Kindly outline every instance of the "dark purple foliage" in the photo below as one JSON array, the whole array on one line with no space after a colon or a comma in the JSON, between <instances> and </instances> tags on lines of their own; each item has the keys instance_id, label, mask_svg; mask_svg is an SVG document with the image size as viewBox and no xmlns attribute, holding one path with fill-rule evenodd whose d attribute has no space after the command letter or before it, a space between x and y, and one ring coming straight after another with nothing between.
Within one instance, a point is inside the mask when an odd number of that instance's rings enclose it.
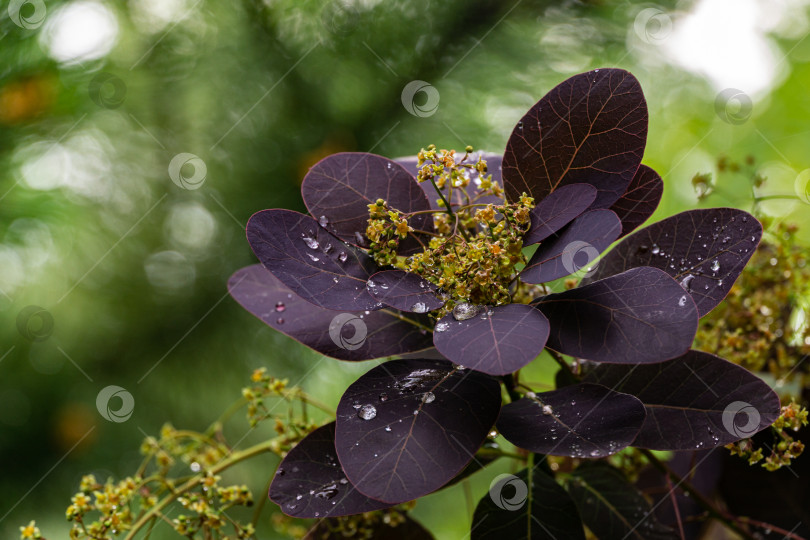
<instances>
[{"instance_id":1,"label":"dark purple foliage","mask_svg":"<svg viewBox=\"0 0 810 540\"><path fill-rule=\"evenodd\" d=\"M349 361L397 357L376 365L347 388L337 408L337 421L315 430L288 453L271 485L270 496L288 515L322 518L306 538L329 538L334 516L364 512L416 499L466 477L502 456L488 435L494 424L510 442L533 455L534 467L507 478L511 491L485 495L475 510L471 538L584 538L583 523L599 538L671 538L674 532L653 520L648 501L608 463L580 466L559 483L545 463L545 454L600 459L629 446L665 450L712 448L742 439L767 427L779 413L779 400L766 384L746 370L707 353L690 351L700 318L721 302L753 253L763 232L760 223L746 212L727 208L686 211L633 232L655 212L664 190L660 175L642 163L649 115L640 85L632 75L620 69L600 69L574 76L551 90L517 123L502 154L469 154L466 165L485 159L495 190L478 193L482 178L471 168L453 168L454 178L443 192L452 208L444 208L431 181L416 182L420 167L416 158L389 159L368 153L340 153L314 164L302 183L302 197L312 217L285 209L258 211L247 224L247 238L261 264L240 269L229 280L230 295L264 323L322 354ZM561 365L555 390L536 394L518 372L546 349ZM384 538L431 538L419 524L407 517L398 528L378 521L372 533ZM564 291L547 295L549 281L584 275L580 283L566 279ZM520 249L535 245L534 254L523 268ZM385 201L369 223L369 207L380 199ZM628 234L598 262L597 257L618 239Z\"/></svg>"},{"instance_id":2,"label":"dark purple foliage","mask_svg":"<svg viewBox=\"0 0 810 540\"><path fill-rule=\"evenodd\" d=\"M434 536L420 524L407 515L401 515L402 522L390 523L380 519L376 521L368 528L363 531L370 539L401 540L432 540ZM320 520L303 538L303 540L335 540L345 538L345 531L334 532L332 528L336 526L332 519Z\"/></svg>"},{"instance_id":3,"label":"dark purple foliage","mask_svg":"<svg viewBox=\"0 0 810 540\"><path fill-rule=\"evenodd\" d=\"M658 522L655 518L650 505L642 493L629 483L620 471L602 462L598 462L578 468L567 483L568 492L578 508L583 521L598 538L611 539L644 540L675 540L679 538L676 532Z\"/></svg>"},{"instance_id":4,"label":"dark purple foliage","mask_svg":"<svg viewBox=\"0 0 810 540\"><path fill-rule=\"evenodd\" d=\"M515 200L524 191L538 201L565 184L588 183L599 189L593 208L608 208L625 193L640 164L646 143L648 116L646 103L640 85L633 75L621 69L600 69L574 76L554 88L534 106L527 113L516 125L508 141L503 162L504 187L508 198Z\"/></svg>"},{"instance_id":5,"label":"dark purple foliage","mask_svg":"<svg viewBox=\"0 0 810 540\"><path fill-rule=\"evenodd\" d=\"M302 195L308 211L328 230L346 242L363 246L367 245L365 233L368 216L368 205L381 198L396 208L405 212L428 210L430 206L427 197L413 176L401 165L384 157L365 153L338 153L325 158L311 168L302 183ZM411 219L410 224L416 231L433 232L433 223L429 214L418 214ZM420 244L413 238L407 238L400 246L400 253L410 253L420 250Z\"/></svg>"},{"instance_id":6,"label":"dark purple foliage","mask_svg":"<svg viewBox=\"0 0 810 540\"><path fill-rule=\"evenodd\" d=\"M602 364L590 371L585 380L607 386L617 391L635 395L647 408L647 416L641 431L632 445L639 447L662 450L691 450L717 447L751 436L769 426L779 416L780 404L778 397L767 384L747 370L711 354L693 350L678 358L657 364L629 366Z\"/></svg>"},{"instance_id":7,"label":"dark purple foliage","mask_svg":"<svg viewBox=\"0 0 810 540\"><path fill-rule=\"evenodd\" d=\"M493 375L504 375L516 371L530 362L541 353L544 348L549 332L549 323L543 314L530 306L521 304L510 304L492 308L482 307L480 314L466 320L459 321L451 314L440 320L434 333L434 343L439 352L455 363L479 371Z\"/></svg>"},{"instance_id":8,"label":"dark purple foliage","mask_svg":"<svg viewBox=\"0 0 810 540\"><path fill-rule=\"evenodd\" d=\"M378 303L366 290L366 282L369 276L379 270L373 260L360 250L344 243L321 227L317 221L308 216L290 210L266 210L252 215L247 225L247 238L256 256L269 271L296 294L317 306L329 309L364 310L378 309Z\"/></svg>"},{"instance_id":9,"label":"dark purple foliage","mask_svg":"<svg viewBox=\"0 0 810 540\"><path fill-rule=\"evenodd\" d=\"M473 515L473 527L471 531L471 540L486 540L494 538L508 539L557 540L584 540L585 536L581 521L574 503L564 489L540 467L536 466L530 470L525 468L514 475L502 475L498 477L487 495L480 500Z\"/></svg>"},{"instance_id":10,"label":"dark purple foliage","mask_svg":"<svg viewBox=\"0 0 810 540\"><path fill-rule=\"evenodd\" d=\"M701 317L709 312L723 300L757 247L762 234L762 225L745 211L729 208L716 208L686 211L651 225L625 238L601 260L595 272L587 280L594 281L635 267L650 266L662 269L681 283L684 289L689 292L697 305Z\"/></svg>"},{"instance_id":11,"label":"dark purple foliage","mask_svg":"<svg viewBox=\"0 0 810 540\"><path fill-rule=\"evenodd\" d=\"M279 505L285 514L299 518L332 517L356 514L375 510L391 506L363 495L350 484L337 458L335 447L335 421L314 430L291 450L280 464L269 490L269 496L272 501Z\"/></svg>"},{"instance_id":12,"label":"dark purple foliage","mask_svg":"<svg viewBox=\"0 0 810 540\"><path fill-rule=\"evenodd\" d=\"M597 384L581 383L518 400L504 406L497 424L498 429L504 437L518 447L542 454L586 458L600 458L613 454L632 444L645 420L645 407L636 397L614 391Z\"/></svg>"},{"instance_id":13,"label":"dark purple foliage","mask_svg":"<svg viewBox=\"0 0 810 540\"><path fill-rule=\"evenodd\" d=\"M540 201L531 212L531 227L524 239L524 245L531 245L542 241L558 231L588 209L595 199L597 194L596 188L589 184L569 184L559 188Z\"/></svg>"},{"instance_id":14,"label":"dark purple foliage","mask_svg":"<svg viewBox=\"0 0 810 540\"><path fill-rule=\"evenodd\" d=\"M622 225L618 217L612 210L598 209L586 212L575 219L561 231L541 244L520 276L523 281L529 283L544 283L587 269L600 253L619 237Z\"/></svg>"},{"instance_id":15,"label":"dark purple foliage","mask_svg":"<svg viewBox=\"0 0 810 540\"><path fill-rule=\"evenodd\" d=\"M600 362L635 364L658 362L679 356L688 350L696 333L698 321L697 309L690 296L666 273L655 268L641 267L586 285L567 291L542 297L535 304L553 324L547 347L564 354Z\"/></svg>"},{"instance_id":16,"label":"dark purple foliage","mask_svg":"<svg viewBox=\"0 0 810 540\"><path fill-rule=\"evenodd\" d=\"M644 164L640 165L625 194L609 208L615 212L622 222L622 229L621 236L627 235L647 220L655 212L663 193L663 182L659 175L651 168Z\"/></svg>"},{"instance_id":17,"label":"dark purple foliage","mask_svg":"<svg viewBox=\"0 0 810 540\"><path fill-rule=\"evenodd\" d=\"M400 270L389 270L376 273L368 281L367 288L372 297L386 305L404 311L419 313L425 313L442 307L445 303L438 293L438 287L418 275Z\"/></svg>"},{"instance_id":18,"label":"dark purple foliage","mask_svg":"<svg viewBox=\"0 0 810 540\"><path fill-rule=\"evenodd\" d=\"M349 361L366 360L425 350L432 348L431 336L407 320L425 324L429 322L426 317L414 314L402 314L394 310L383 310L368 312L338 312L318 307L296 295L261 265L256 264L239 270L229 280L229 293L248 311L273 328L326 356Z\"/></svg>"},{"instance_id":19,"label":"dark purple foliage","mask_svg":"<svg viewBox=\"0 0 810 540\"><path fill-rule=\"evenodd\" d=\"M496 419L501 405L499 384L487 375L471 370L461 370L446 361L416 360L393 360L374 368L361 377L346 390L337 408L336 447L339 459L350 481L364 494L375 499L395 504L421 497L443 486L465 467L483 442Z\"/></svg>"}]
</instances>

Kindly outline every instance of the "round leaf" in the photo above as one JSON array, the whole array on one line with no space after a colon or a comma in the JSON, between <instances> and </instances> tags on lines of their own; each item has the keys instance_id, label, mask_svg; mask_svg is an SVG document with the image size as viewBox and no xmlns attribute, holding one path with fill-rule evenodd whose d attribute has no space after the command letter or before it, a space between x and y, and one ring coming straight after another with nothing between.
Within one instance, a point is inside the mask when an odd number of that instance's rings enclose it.
<instances>
[{"instance_id":1,"label":"round leaf","mask_svg":"<svg viewBox=\"0 0 810 540\"><path fill-rule=\"evenodd\" d=\"M543 454L584 458L600 458L613 454L630 445L639 433L645 418L644 405L634 396L613 391L601 385L581 383L518 400L504 406L497 422L498 429L505 438L520 448Z\"/></svg>"},{"instance_id":2,"label":"round leaf","mask_svg":"<svg viewBox=\"0 0 810 540\"><path fill-rule=\"evenodd\" d=\"M539 201L563 185L575 183L592 183L599 191L592 208L608 208L625 193L640 164L646 143L648 116L646 104L640 84L629 72L619 69L600 69L573 76L555 87L527 112L514 129L507 144L503 162L504 187L507 197L514 202L524 191Z\"/></svg>"},{"instance_id":3,"label":"round leaf","mask_svg":"<svg viewBox=\"0 0 810 540\"><path fill-rule=\"evenodd\" d=\"M269 490L269 498L278 505L285 514L300 518L334 517L361 513L385 508L391 505L365 497L351 485L337 460L334 439L336 423L332 422L315 430L298 443L281 462Z\"/></svg>"},{"instance_id":4,"label":"round leaf","mask_svg":"<svg viewBox=\"0 0 810 540\"><path fill-rule=\"evenodd\" d=\"M369 276L378 270L373 260L360 250L347 245L324 229L311 217L290 210L274 209L258 212L252 216L247 225L247 236L254 253L266 268L297 295L319 307L336 310L372 310L381 307L367 292L366 285Z\"/></svg>"},{"instance_id":5,"label":"round leaf","mask_svg":"<svg viewBox=\"0 0 810 540\"><path fill-rule=\"evenodd\" d=\"M447 361L415 360L395 360L382 364L363 375L345 391L337 407L336 447L339 459L351 483L367 496L389 503L396 504L418 498L439 488L456 476L467 464L484 441L498 414L501 402L500 387L492 377L470 370L460 370Z\"/></svg>"},{"instance_id":6,"label":"round leaf","mask_svg":"<svg viewBox=\"0 0 810 540\"><path fill-rule=\"evenodd\" d=\"M432 323L424 316L381 310L369 312L338 312L318 307L296 295L261 265L257 264L239 270L229 280L229 292L245 309L271 327L322 354L342 360L356 361L418 353L423 355L433 349L430 335L417 325L426 326Z\"/></svg>"},{"instance_id":7,"label":"round leaf","mask_svg":"<svg viewBox=\"0 0 810 540\"><path fill-rule=\"evenodd\" d=\"M440 319L435 328L433 338L434 344L440 353L457 364L493 375L503 375L514 372L529 363L542 352L549 334L549 322L543 314L531 306L520 304L509 304L492 308L482 306L478 315L466 320L458 321L452 314Z\"/></svg>"}]
</instances>

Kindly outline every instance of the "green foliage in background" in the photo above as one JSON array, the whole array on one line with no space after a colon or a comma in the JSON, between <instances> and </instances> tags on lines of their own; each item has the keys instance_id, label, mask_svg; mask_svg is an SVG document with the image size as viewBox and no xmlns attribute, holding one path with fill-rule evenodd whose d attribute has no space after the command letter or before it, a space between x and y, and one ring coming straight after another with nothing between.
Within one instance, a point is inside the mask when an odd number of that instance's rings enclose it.
<instances>
[{"instance_id":1,"label":"green foliage in background","mask_svg":"<svg viewBox=\"0 0 810 540\"><path fill-rule=\"evenodd\" d=\"M515 122L544 92L571 74L606 66L629 69L642 83L650 110L650 134L644 161L662 174L666 191L653 221L688 208L724 205L752 209L751 176L768 177L755 196L794 194L797 174L810 167L806 144L810 113L810 41L789 32L765 36L776 50L778 77L769 92L756 95L742 122L732 122L716 105L718 90L702 78L669 63L658 49L635 35L634 20L646 4L610 0L585 2L521 1L296 1L240 2L135 0L104 4L117 22L116 44L104 57L67 63L49 56L49 40L61 11L78 2L48 2L43 26L24 29L7 16L7 1L0 5L0 392L0 536L12 539L31 518L53 538L66 537L64 510L84 474L125 478L140 465L139 444L166 422L202 431L234 401L250 371L263 366L334 408L343 389L370 366L329 361L258 322L227 296L225 283L233 271L254 261L244 237L244 224L254 211L277 207L303 210L298 186L307 168L323 156L340 151L367 151L391 157L412 155L429 143L460 150L468 146L500 153ZM427 497L411 513L439 538L462 538L468 531L472 503L486 492L490 478L472 477L470 496L461 484ZM805 246L810 232L809 207L800 201L774 198L761 202L757 210L800 226L793 241ZM266 455L228 473L222 485L247 485L259 499L279 458ZM135 410L126 421L106 421L95 405L100 389L119 385L133 395ZM429 82L441 96L435 114L412 115L402 103L402 89L414 79ZM185 190L170 178L169 163L180 153L196 154L206 167L204 183ZM242 417L229 426L228 438L243 449L275 436L271 425L252 428ZM713 197L699 200L692 181L694 175L712 173ZM715 170L721 157L747 164L746 174ZM49 316L20 319L26 306L42 306ZM261 539L278 535L265 518L258 528ZM165 524L154 529L153 539L172 538ZM547 380L552 374L528 371L535 380Z\"/></svg>"}]
</instances>

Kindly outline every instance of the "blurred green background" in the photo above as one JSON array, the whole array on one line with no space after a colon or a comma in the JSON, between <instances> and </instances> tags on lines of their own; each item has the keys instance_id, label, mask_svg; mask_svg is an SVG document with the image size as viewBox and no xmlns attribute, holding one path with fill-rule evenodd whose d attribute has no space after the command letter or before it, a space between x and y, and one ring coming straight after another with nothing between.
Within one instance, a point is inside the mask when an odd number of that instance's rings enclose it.
<instances>
[{"instance_id":1,"label":"blurred green background","mask_svg":"<svg viewBox=\"0 0 810 540\"><path fill-rule=\"evenodd\" d=\"M313 162L335 151L369 151L391 157L410 155L432 142L443 148L502 150L515 122L546 91L572 74L598 67L621 67L632 71L642 83L651 113L645 163L661 172L667 187L654 220L697 205L752 207L751 174L768 177L757 195L807 194L810 130L810 11L805 0L706 0L654 4L616 1L286 0L219 2L208 0L52 1L0 2L0 491L0 538L17 538L19 526L34 518L48 538L67 538L64 511L83 474L127 476L139 465L139 441L168 421L179 427L203 429L235 400L253 368L264 366L334 406L346 386L373 364L351 365L323 358L261 324L225 294L228 275L254 260L244 236L245 221L257 210L276 207L304 210L299 191L300 180ZM440 538L463 538L469 529L470 509L460 485L420 500L412 514ZM131 392L136 408L126 422L107 422L96 409L96 394L110 384ZM753 165L721 176L716 195L699 203L690 178L713 170L720 155L738 161L753 155ZM277 460L265 455L225 476L227 481L250 484L258 498ZM810 207L800 201L774 199L762 205L766 213L806 225ZM403 88L415 79L435 87L440 100L435 108L425 92L403 97ZM472 477L473 502L485 494L490 480L508 464ZM271 435L270 426L250 432L239 444L240 449ZM249 431L239 420L226 431L234 442ZM269 504L259 537L273 538ZM152 538L174 538L167 524L160 524ZM170 175L170 162L182 153L175 163L192 161Z\"/></svg>"}]
</instances>

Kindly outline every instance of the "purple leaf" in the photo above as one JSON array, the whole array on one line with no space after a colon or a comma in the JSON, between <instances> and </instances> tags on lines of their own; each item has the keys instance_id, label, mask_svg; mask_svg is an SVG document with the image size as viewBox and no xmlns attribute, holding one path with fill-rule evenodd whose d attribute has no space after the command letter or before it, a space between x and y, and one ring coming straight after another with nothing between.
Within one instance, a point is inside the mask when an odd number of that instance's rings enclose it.
<instances>
[{"instance_id":1,"label":"purple leaf","mask_svg":"<svg viewBox=\"0 0 810 540\"><path fill-rule=\"evenodd\" d=\"M494 538L544 540L584 540L584 530L575 505L564 489L539 467L535 466L531 470L531 481L529 481L530 469L524 469L513 475L502 474L494 478L488 494L479 501L473 516L471 534L471 540L490 540Z\"/></svg>"},{"instance_id":2,"label":"purple leaf","mask_svg":"<svg viewBox=\"0 0 810 540\"><path fill-rule=\"evenodd\" d=\"M632 366L614 365L597 365L587 376L585 380L607 386L615 390L633 395L643 402L647 411L646 421L632 446L660 450L691 450L718 447L749 437L769 426L779 415L780 403L776 394L759 378L743 368L709 353L691 350L681 357L657 364Z\"/></svg>"},{"instance_id":3,"label":"purple leaf","mask_svg":"<svg viewBox=\"0 0 810 540\"><path fill-rule=\"evenodd\" d=\"M571 184L562 186L540 201L531 212L531 226L528 232L524 237L524 246L532 245L548 238L588 209L595 199L597 194L596 188L589 184Z\"/></svg>"},{"instance_id":4,"label":"purple leaf","mask_svg":"<svg viewBox=\"0 0 810 540\"><path fill-rule=\"evenodd\" d=\"M363 312L338 312L317 307L297 296L261 265L257 264L239 270L229 280L230 294L248 311L273 328L322 354L339 359L354 361L401 355L432 348L431 337L429 333L402 319L406 318L413 319L415 323L425 326L430 323L425 316L392 313L387 310L374 311L367 314Z\"/></svg>"},{"instance_id":5,"label":"purple leaf","mask_svg":"<svg viewBox=\"0 0 810 540\"><path fill-rule=\"evenodd\" d=\"M324 229L311 217L290 210L275 209L258 212L251 217L247 226L247 236L254 253L266 268L297 295L317 306L329 309L354 311L379 309L378 302L366 291L366 282L369 276L379 270L373 260L360 250L347 245Z\"/></svg>"},{"instance_id":6,"label":"purple leaf","mask_svg":"<svg viewBox=\"0 0 810 540\"><path fill-rule=\"evenodd\" d=\"M304 178L302 185L302 194L306 207L312 215L317 217L329 231L349 243L367 245L365 233L369 216L368 205L382 198L390 206L404 213L431 209L427 198L413 176L399 164L381 156L365 153L336 153L325 158L313 166ZM430 214L418 214L408 221L415 230L433 232L433 222ZM405 254L421 251L421 246L412 236L402 241L400 251Z\"/></svg>"},{"instance_id":7,"label":"purple leaf","mask_svg":"<svg viewBox=\"0 0 810 540\"><path fill-rule=\"evenodd\" d=\"M544 283L588 269L594 261L620 234L622 225L617 215L612 210L598 209L586 212L575 219L558 234L544 241L538 248L520 275L522 281L529 283Z\"/></svg>"},{"instance_id":8,"label":"purple leaf","mask_svg":"<svg viewBox=\"0 0 810 540\"><path fill-rule=\"evenodd\" d=\"M400 514L396 520L379 519L372 521L364 521L362 531L364 538L392 540L433 540L433 535L421 525L406 514ZM318 521L316 525L308 531L302 540L346 540L347 530L351 530L351 525L339 520L328 519ZM360 531L352 531L353 536Z\"/></svg>"},{"instance_id":9,"label":"purple leaf","mask_svg":"<svg viewBox=\"0 0 810 540\"><path fill-rule=\"evenodd\" d=\"M399 503L415 499L442 487L464 468L484 441L499 412L501 397L499 384L490 376L471 370L460 370L447 361L415 360L394 360L382 364L363 375L345 391L337 408L336 447L339 459L350 481L365 495L389 503Z\"/></svg>"},{"instance_id":10,"label":"purple leaf","mask_svg":"<svg viewBox=\"0 0 810 540\"><path fill-rule=\"evenodd\" d=\"M540 298L535 305L547 316L552 326L547 347L561 353L594 361L633 364L659 362L682 355L689 349L696 333L698 320L697 309L688 294L666 273L655 268L641 267L584 286Z\"/></svg>"},{"instance_id":11,"label":"purple leaf","mask_svg":"<svg viewBox=\"0 0 810 540\"><path fill-rule=\"evenodd\" d=\"M654 212L658 206L663 192L663 182L658 174L652 169L642 164L640 165L625 194L614 203L610 208L618 215L622 222L622 231L621 236L627 235L647 220Z\"/></svg>"},{"instance_id":12,"label":"purple leaf","mask_svg":"<svg viewBox=\"0 0 810 540\"><path fill-rule=\"evenodd\" d=\"M278 505L285 514L298 518L333 517L363 513L392 506L364 496L349 483L338 461L335 446L335 421L315 430L294 446L280 464L269 490L269 498Z\"/></svg>"},{"instance_id":13,"label":"purple leaf","mask_svg":"<svg viewBox=\"0 0 810 540\"><path fill-rule=\"evenodd\" d=\"M478 315L466 320L459 321L451 314L438 321L433 338L435 347L447 358L457 364L492 375L504 375L516 371L529 363L543 351L549 332L549 323L545 316L533 307L521 304L508 304L495 307L482 306Z\"/></svg>"},{"instance_id":14,"label":"purple leaf","mask_svg":"<svg viewBox=\"0 0 810 540\"><path fill-rule=\"evenodd\" d=\"M629 73L620 69L599 69L572 77L553 89L528 111L515 127L508 141L503 162L504 187L508 199L515 201L524 191L539 201L563 185L577 183L593 184L599 191L592 208L608 208L625 193L641 161L646 141L648 117L646 103L639 82Z\"/></svg>"},{"instance_id":15,"label":"purple leaf","mask_svg":"<svg viewBox=\"0 0 810 540\"><path fill-rule=\"evenodd\" d=\"M649 503L642 493L630 483L620 471L603 462L593 462L580 467L574 471L567 484L568 491L575 502L583 521L597 538L632 540L674 540L678 538L674 531L656 520Z\"/></svg>"},{"instance_id":16,"label":"purple leaf","mask_svg":"<svg viewBox=\"0 0 810 540\"><path fill-rule=\"evenodd\" d=\"M757 247L762 234L762 226L753 216L741 210L730 208L716 208L685 211L644 228L624 239L601 260L595 272L587 280L592 281L640 266L650 266L662 269L681 283L696 302L701 317L708 313L723 300Z\"/></svg>"},{"instance_id":17,"label":"purple leaf","mask_svg":"<svg viewBox=\"0 0 810 540\"><path fill-rule=\"evenodd\" d=\"M630 395L613 391L603 386L586 383L574 385L524 398L504 406L497 422L497 428L505 438L520 448L543 454L583 458L600 458L613 454L630 445L639 433L645 418L644 405L636 398Z\"/></svg>"},{"instance_id":18,"label":"purple leaf","mask_svg":"<svg viewBox=\"0 0 810 540\"><path fill-rule=\"evenodd\" d=\"M400 270L389 270L376 273L368 281L367 288L372 297L384 304L406 312L425 313L442 307L446 302L437 295L438 287L418 275Z\"/></svg>"},{"instance_id":19,"label":"purple leaf","mask_svg":"<svg viewBox=\"0 0 810 540\"><path fill-rule=\"evenodd\" d=\"M502 186L501 170L502 166L502 156L497 154L482 152L474 152L466 162L474 164L480 155L487 163L487 174L491 174L492 182ZM464 205L468 204L467 196L472 200L476 195L478 175L477 171L470 171L471 180L465 190L467 195L460 189L452 189L451 204ZM430 182L426 181L419 184L428 198L432 209L437 210L444 210L437 202L441 200ZM413 175L417 175L419 169L416 157L403 157L395 160ZM496 205L503 204L503 199L489 195L476 200L476 204L492 204ZM444 191L446 196L446 187Z\"/></svg>"}]
</instances>

